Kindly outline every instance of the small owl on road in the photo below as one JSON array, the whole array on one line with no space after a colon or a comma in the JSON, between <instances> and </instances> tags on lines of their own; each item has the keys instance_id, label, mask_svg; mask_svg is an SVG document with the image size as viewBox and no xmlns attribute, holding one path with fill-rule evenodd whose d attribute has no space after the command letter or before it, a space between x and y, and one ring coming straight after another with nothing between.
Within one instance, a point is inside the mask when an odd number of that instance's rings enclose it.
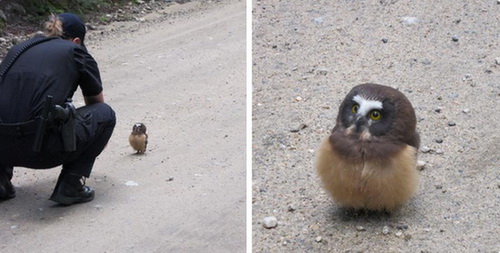
<instances>
[{"instance_id":1,"label":"small owl on road","mask_svg":"<svg viewBox=\"0 0 500 253\"><path fill-rule=\"evenodd\" d=\"M407 202L416 191L419 183L419 175L416 168L417 158L417 152L420 141L419 135L416 131L416 118L414 110L410 102L405 95L393 88L386 86L374 84L363 84L355 87L349 92L341 104L335 125L330 135L323 142L319 148L316 163L316 168L324 187L338 204L348 208L378 211L393 211Z\"/></svg>"},{"instance_id":2,"label":"small owl on road","mask_svg":"<svg viewBox=\"0 0 500 253\"><path fill-rule=\"evenodd\" d=\"M148 142L148 136L146 133L146 126L142 123L135 123L133 127L132 132L129 137L129 142L133 149L137 151L138 154L144 153L146 150Z\"/></svg>"}]
</instances>

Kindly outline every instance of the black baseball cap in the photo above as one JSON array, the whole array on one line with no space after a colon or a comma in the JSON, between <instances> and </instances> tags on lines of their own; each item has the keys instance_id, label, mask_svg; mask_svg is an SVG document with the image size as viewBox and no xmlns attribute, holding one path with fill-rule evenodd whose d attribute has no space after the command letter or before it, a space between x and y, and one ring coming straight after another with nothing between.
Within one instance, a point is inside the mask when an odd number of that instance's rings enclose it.
<instances>
[{"instance_id":1,"label":"black baseball cap","mask_svg":"<svg viewBox=\"0 0 500 253\"><path fill-rule=\"evenodd\" d=\"M81 42L81 46L85 48L86 49L84 42L86 32L86 28L84 23L80 17L74 14L70 13L63 13L57 15L60 20L61 20L62 24L63 32L63 36L70 38L80 38Z\"/></svg>"}]
</instances>

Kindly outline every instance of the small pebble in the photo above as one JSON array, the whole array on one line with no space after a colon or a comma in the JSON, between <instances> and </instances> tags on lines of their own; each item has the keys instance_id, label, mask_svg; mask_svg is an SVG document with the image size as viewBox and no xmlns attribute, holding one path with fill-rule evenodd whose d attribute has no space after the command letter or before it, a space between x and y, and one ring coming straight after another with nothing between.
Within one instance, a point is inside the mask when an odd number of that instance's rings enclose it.
<instances>
[{"instance_id":1,"label":"small pebble","mask_svg":"<svg viewBox=\"0 0 500 253\"><path fill-rule=\"evenodd\" d=\"M390 230L389 232L389 227L388 226L384 226L382 230L382 233L385 235L389 234Z\"/></svg>"},{"instance_id":2,"label":"small pebble","mask_svg":"<svg viewBox=\"0 0 500 253\"><path fill-rule=\"evenodd\" d=\"M320 75L327 75L328 73L328 71L324 69L320 70L319 69L317 73Z\"/></svg>"},{"instance_id":3,"label":"small pebble","mask_svg":"<svg viewBox=\"0 0 500 253\"><path fill-rule=\"evenodd\" d=\"M498 58L495 58L495 63L498 65L500 65L500 57L496 57ZM499 0L499 1L500 1L500 0Z\"/></svg>"},{"instance_id":4,"label":"small pebble","mask_svg":"<svg viewBox=\"0 0 500 253\"><path fill-rule=\"evenodd\" d=\"M387 38L383 38L382 41L383 43L387 43L388 41L388 39Z\"/></svg>"},{"instance_id":5,"label":"small pebble","mask_svg":"<svg viewBox=\"0 0 500 253\"><path fill-rule=\"evenodd\" d=\"M440 113L442 109L440 108L442 107L438 107L434 110L436 113Z\"/></svg>"},{"instance_id":6,"label":"small pebble","mask_svg":"<svg viewBox=\"0 0 500 253\"><path fill-rule=\"evenodd\" d=\"M139 184L137 182L133 181L128 181L124 184L127 186L138 186Z\"/></svg>"},{"instance_id":7,"label":"small pebble","mask_svg":"<svg viewBox=\"0 0 500 253\"><path fill-rule=\"evenodd\" d=\"M418 162L417 160L417 169L421 171L423 170L426 164L426 162L424 161L419 160Z\"/></svg>"},{"instance_id":8,"label":"small pebble","mask_svg":"<svg viewBox=\"0 0 500 253\"><path fill-rule=\"evenodd\" d=\"M275 217L271 216L269 217L265 217L263 221L263 224L264 228L265 228L269 229L277 227L278 223L277 225L277 219Z\"/></svg>"},{"instance_id":9,"label":"small pebble","mask_svg":"<svg viewBox=\"0 0 500 253\"><path fill-rule=\"evenodd\" d=\"M431 65L432 63L430 60L426 59L425 58L422 62L423 65Z\"/></svg>"},{"instance_id":10,"label":"small pebble","mask_svg":"<svg viewBox=\"0 0 500 253\"><path fill-rule=\"evenodd\" d=\"M404 234L403 233L402 231L398 231L394 234L398 237L400 237Z\"/></svg>"},{"instance_id":11,"label":"small pebble","mask_svg":"<svg viewBox=\"0 0 500 253\"><path fill-rule=\"evenodd\" d=\"M456 126L456 123L454 122L450 122L452 121L448 122L448 126Z\"/></svg>"},{"instance_id":12,"label":"small pebble","mask_svg":"<svg viewBox=\"0 0 500 253\"><path fill-rule=\"evenodd\" d=\"M420 151L423 153L429 153L431 150L432 149L427 146L422 146L424 147L420 148Z\"/></svg>"},{"instance_id":13,"label":"small pebble","mask_svg":"<svg viewBox=\"0 0 500 253\"><path fill-rule=\"evenodd\" d=\"M470 109L466 108L462 110L463 113L468 114L470 111Z\"/></svg>"},{"instance_id":14,"label":"small pebble","mask_svg":"<svg viewBox=\"0 0 500 253\"><path fill-rule=\"evenodd\" d=\"M174 177L170 176L172 177L168 177L167 180L168 181L173 181L174 179Z\"/></svg>"},{"instance_id":15,"label":"small pebble","mask_svg":"<svg viewBox=\"0 0 500 253\"><path fill-rule=\"evenodd\" d=\"M323 23L324 23L325 17L317 17L313 19L313 22L318 25L319 25Z\"/></svg>"},{"instance_id":16,"label":"small pebble","mask_svg":"<svg viewBox=\"0 0 500 253\"><path fill-rule=\"evenodd\" d=\"M441 185L435 185L435 188L438 189L442 189L443 186Z\"/></svg>"},{"instance_id":17,"label":"small pebble","mask_svg":"<svg viewBox=\"0 0 500 253\"><path fill-rule=\"evenodd\" d=\"M315 241L318 242L318 243L322 241L322 237L321 236L317 236L319 237L316 237Z\"/></svg>"},{"instance_id":18,"label":"small pebble","mask_svg":"<svg viewBox=\"0 0 500 253\"><path fill-rule=\"evenodd\" d=\"M302 97L298 96L294 99L297 101L301 101L304 99Z\"/></svg>"},{"instance_id":19,"label":"small pebble","mask_svg":"<svg viewBox=\"0 0 500 253\"><path fill-rule=\"evenodd\" d=\"M459 39L458 36L454 35L453 37L452 35L452 41L457 42L458 42Z\"/></svg>"},{"instance_id":20,"label":"small pebble","mask_svg":"<svg viewBox=\"0 0 500 253\"><path fill-rule=\"evenodd\" d=\"M420 19L416 17L411 17L405 16L407 17L402 17L401 22L405 24L410 24L408 25L419 23L420 21Z\"/></svg>"},{"instance_id":21,"label":"small pebble","mask_svg":"<svg viewBox=\"0 0 500 253\"><path fill-rule=\"evenodd\" d=\"M356 230L359 231L366 231L366 228L362 226L356 226Z\"/></svg>"},{"instance_id":22,"label":"small pebble","mask_svg":"<svg viewBox=\"0 0 500 253\"><path fill-rule=\"evenodd\" d=\"M434 142L439 143L443 143L443 139L439 138L438 138L434 140L436 141Z\"/></svg>"},{"instance_id":23,"label":"small pebble","mask_svg":"<svg viewBox=\"0 0 500 253\"><path fill-rule=\"evenodd\" d=\"M294 212L296 209L297 208L293 205L289 205L288 207L288 211L290 212Z\"/></svg>"},{"instance_id":24,"label":"small pebble","mask_svg":"<svg viewBox=\"0 0 500 253\"><path fill-rule=\"evenodd\" d=\"M299 131L304 129L307 128L307 125L303 123L301 123L298 127L290 130L290 132L299 132Z\"/></svg>"},{"instance_id":25,"label":"small pebble","mask_svg":"<svg viewBox=\"0 0 500 253\"><path fill-rule=\"evenodd\" d=\"M436 152L436 154L442 154L445 152L441 149L437 149Z\"/></svg>"}]
</instances>

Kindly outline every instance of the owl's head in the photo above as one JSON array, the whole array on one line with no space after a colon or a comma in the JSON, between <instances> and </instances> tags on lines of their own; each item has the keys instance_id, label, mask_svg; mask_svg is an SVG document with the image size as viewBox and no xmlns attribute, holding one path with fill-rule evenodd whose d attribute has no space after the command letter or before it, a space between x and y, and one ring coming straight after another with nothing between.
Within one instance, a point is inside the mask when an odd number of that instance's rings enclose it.
<instances>
[{"instance_id":1,"label":"owl's head","mask_svg":"<svg viewBox=\"0 0 500 253\"><path fill-rule=\"evenodd\" d=\"M415 133L416 123L416 118L414 110L411 104L404 94L393 88L386 86L375 84L362 84L353 88L347 95L340 106L336 128L344 133L346 137L363 140L374 140L383 138L387 140L409 142L413 137Z\"/></svg>"},{"instance_id":2,"label":"owl's head","mask_svg":"<svg viewBox=\"0 0 500 253\"><path fill-rule=\"evenodd\" d=\"M132 132L134 134L142 134L146 133L146 126L142 123L138 123L134 124Z\"/></svg>"}]
</instances>

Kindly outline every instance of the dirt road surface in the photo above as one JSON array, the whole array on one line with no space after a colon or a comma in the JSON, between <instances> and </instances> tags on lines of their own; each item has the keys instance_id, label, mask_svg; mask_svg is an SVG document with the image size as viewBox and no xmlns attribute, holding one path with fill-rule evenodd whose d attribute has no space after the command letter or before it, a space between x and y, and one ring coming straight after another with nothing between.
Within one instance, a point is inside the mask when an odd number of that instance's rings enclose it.
<instances>
[{"instance_id":1,"label":"dirt road surface","mask_svg":"<svg viewBox=\"0 0 500 253\"><path fill-rule=\"evenodd\" d=\"M13 181L17 191L17 198L0 203L0 252L245 252L245 239L245 107L245 1L202 1L173 6L146 16L144 21L116 23L90 34L86 44L100 66L106 100L117 112L117 126L107 149L101 154L87 183L96 189L96 198L91 202L63 208L48 200L61 168L39 171L16 167ZM128 143L128 136L135 122L144 122L148 128L149 145L145 155L135 155ZM76 97L76 105L82 105L81 97Z\"/></svg>"},{"instance_id":2,"label":"dirt road surface","mask_svg":"<svg viewBox=\"0 0 500 253\"><path fill-rule=\"evenodd\" d=\"M405 1L401 0L337 1L263 0L253 2L253 244L254 252L500 252L500 136L498 132L500 120L500 5L495 1ZM407 205L391 215L350 213L339 208L322 188L313 165L316 149L333 128L341 101L352 87L365 82L375 82L397 88L407 96L415 108L418 120L417 127L422 139L419 159L427 163L421 172L420 189ZM278 226L268 229L263 227L265 217L276 217Z\"/></svg>"}]
</instances>

